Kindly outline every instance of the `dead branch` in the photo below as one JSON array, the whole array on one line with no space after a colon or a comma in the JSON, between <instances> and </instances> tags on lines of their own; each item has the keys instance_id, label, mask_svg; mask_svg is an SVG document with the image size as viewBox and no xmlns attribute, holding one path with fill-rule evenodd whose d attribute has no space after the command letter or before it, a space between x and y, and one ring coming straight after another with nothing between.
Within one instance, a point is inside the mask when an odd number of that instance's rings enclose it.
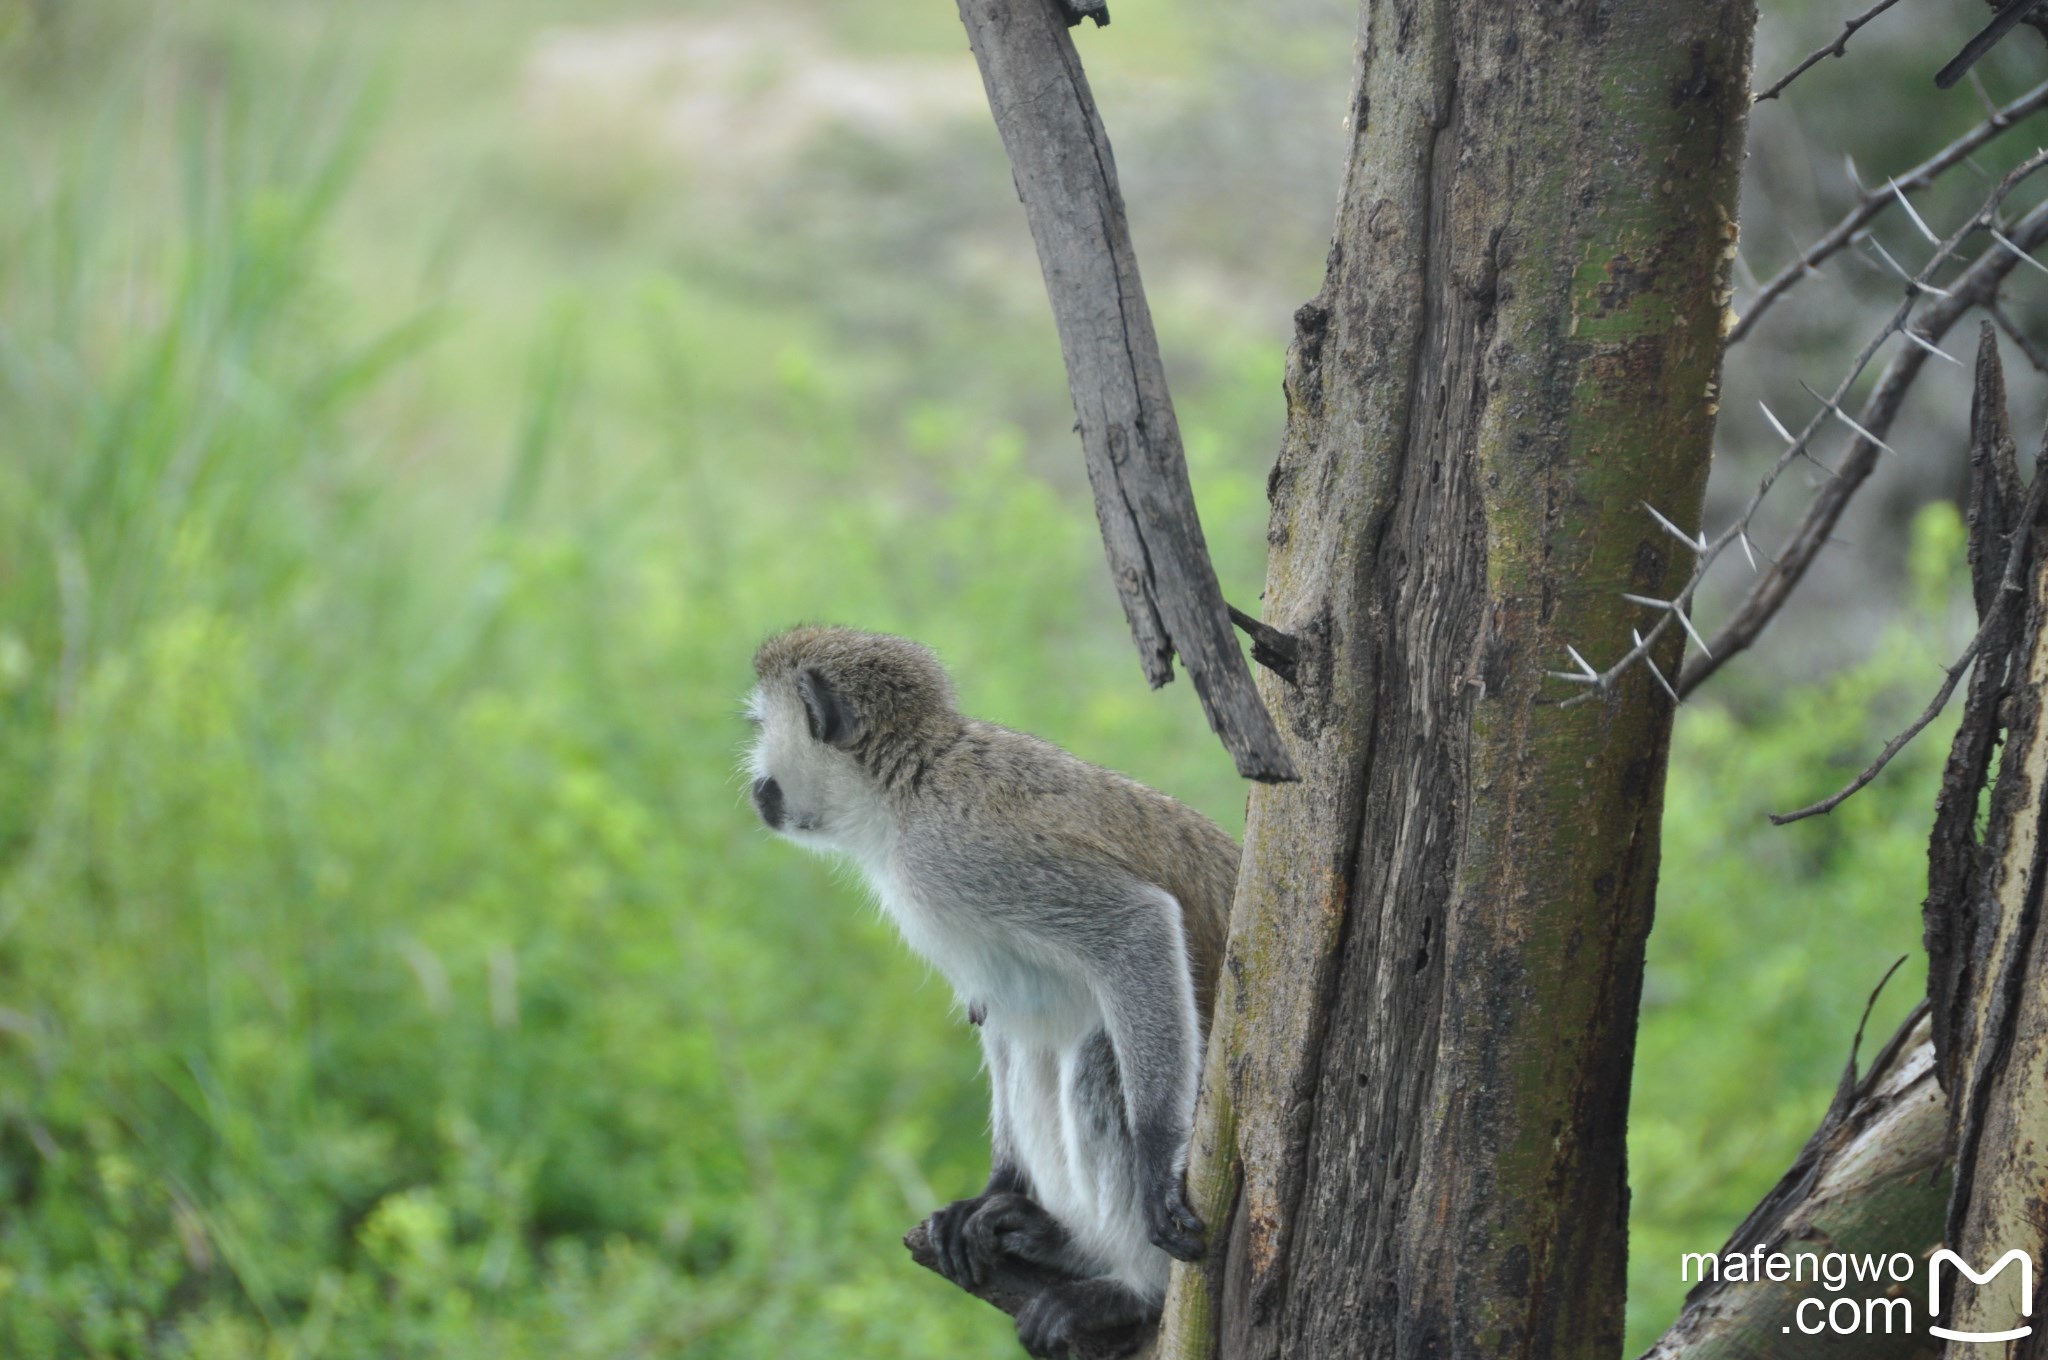
<instances>
[{"instance_id":1,"label":"dead branch","mask_svg":"<svg viewBox=\"0 0 2048 1360\"><path fill-rule=\"evenodd\" d=\"M1792 1165L1726 1242L1717 1259L1761 1249L1764 1254L1836 1251L1911 1252L1938 1244L1950 1173L1942 1149L1947 1106L1935 1081L1924 1006L1910 1015L1858 1080L1852 1056L1841 1091ZM1840 1338L1825 1333L1810 1336L1798 1326L1797 1306L1815 1286L1761 1276L1735 1280L1717 1274L1693 1289L1679 1318L1642 1360L1824 1360L1841 1352ZM1939 1347L1924 1331L1859 1336L1856 1353L1861 1360L1890 1360L1938 1354ZM1851 1284L1845 1297L1870 1297L1890 1286L1883 1281Z\"/></svg>"},{"instance_id":2,"label":"dead branch","mask_svg":"<svg viewBox=\"0 0 2048 1360\"><path fill-rule=\"evenodd\" d=\"M1151 685L1172 679L1172 655L1179 652L1213 728L1245 777L1270 782L1298 777L1240 650L1200 526L1156 336L1143 291L1108 141L1058 0L957 0L1035 241L1061 344L1104 543L1120 599Z\"/></svg>"},{"instance_id":3,"label":"dead branch","mask_svg":"<svg viewBox=\"0 0 2048 1360\"><path fill-rule=\"evenodd\" d=\"M2048 374L2048 357L2019 327L2004 310L1999 301L1995 298L1986 304L1987 313L2000 330L2017 346L2030 365L2039 372Z\"/></svg>"},{"instance_id":4,"label":"dead branch","mask_svg":"<svg viewBox=\"0 0 2048 1360\"><path fill-rule=\"evenodd\" d=\"M1981 649L1937 793L1929 853L1928 893L1922 911L1937 1078L1946 1091L1959 1088L1958 1034L1966 1031L1980 961L1973 946L1977 931L1976 895L1981 874L1977 823L1981 797L2004 728L2003 710L2020 620L2008 612L2004 626ZM1982 325L1971 420L1968 556L1979 623L1987 619L2001 594L1999 565L2018 526L2022 505L2016 447L2011 431L2002 369L1994 331L1989 322Z\"/></svg>"}]
</instances>

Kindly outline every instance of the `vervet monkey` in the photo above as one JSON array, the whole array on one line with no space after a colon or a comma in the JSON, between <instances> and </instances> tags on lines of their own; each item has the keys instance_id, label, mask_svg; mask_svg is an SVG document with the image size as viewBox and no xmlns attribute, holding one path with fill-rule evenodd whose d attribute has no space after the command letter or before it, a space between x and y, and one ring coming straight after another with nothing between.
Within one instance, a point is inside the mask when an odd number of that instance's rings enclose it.
<instances>
[{"instance_id":1,"label":"vervet monkey","mask_svg":"<svg viewBox=\"0 0 2048 1360\"><path fill-rule=\"evenodd\" d=\"M843 855L859 868L910 946L946 977L981 1038L992 1094L992 1172L983 1193L945 1207L932 1220L933 1245L945 1274L965 1287L981 1282L1005 1253L1079 1277L1046 1289L1016 1316L1020 1340L1034 1356L1057 1356L1080 1335L1157 1320L1172 1258L1197 1259L1206 1229L1186 1199L1184 1173L1202 1049L1240 854L1234 841L1206 818L1173 799L1031 736L961 715L949 677L930 650L905 638L810 626L774 636L759 648L747 714L758 730L749 755L754 806L768 827L804 847Z\"/></svg>"}]
</instances>

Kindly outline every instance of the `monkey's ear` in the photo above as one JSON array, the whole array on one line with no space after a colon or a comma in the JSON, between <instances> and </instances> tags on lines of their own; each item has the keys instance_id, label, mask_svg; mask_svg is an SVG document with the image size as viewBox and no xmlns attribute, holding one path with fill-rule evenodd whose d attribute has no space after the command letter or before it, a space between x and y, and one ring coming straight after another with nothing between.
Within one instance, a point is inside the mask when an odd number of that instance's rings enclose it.
<instances>
[{"instance_id":1,"label":"monkey's ear","mask_svg":"<svg viewBox=\"0 0 2048 1360\"><path fill-rule=\"evenodd\" d=\"M857 714L820 671L806 668L798 676L799 691L806 710L807 722L812 739L830 745L839 746L847 744L852 738L858 723Z\"/></svg>"}]
</instances>

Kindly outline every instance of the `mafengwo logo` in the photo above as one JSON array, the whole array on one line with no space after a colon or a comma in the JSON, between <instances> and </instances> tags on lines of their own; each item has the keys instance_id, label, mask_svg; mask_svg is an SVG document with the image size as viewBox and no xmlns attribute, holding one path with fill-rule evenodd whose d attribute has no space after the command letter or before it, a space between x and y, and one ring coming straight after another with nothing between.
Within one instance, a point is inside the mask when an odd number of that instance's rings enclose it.
<instances>
[{"instance_id":1,"label":"mafengwo logo","mask_svg":"<svg viewBox=\"0 0 2048 1360\"><path fill-rule=\"evenodd\" d=\"M1922 1329L1923 1320L1914 1315L1918 1261L1912 1253L1803 1253L1792 1255L1755 1243L1747 1252L1681 1254L1681 1280L1689 1283L1770 1281L1813 1285L1797 1302L1783 1331L1811 1336L1911 1334ZM2035 1263L2026 1251L2013 1248L1982 1272L1953 1250L1941 1248L1925 1257L1927 1274L1925 1332L1944 1340L1968 1343L2002 1343L2030 1336ZM1972 1326L1942 1325L1945 1301L1950 1324L1967 1319Z\"/></svg>"},{"instance_id":2,"label":"mafengwo logo","mask_svg":"<svg viewBox=\"0 0 2048 1360\"><path fill-rule=\"evenodd\" d=\"M1947 1340L1969 1342L2000 1342L2019 1339L2032 1333L2031 1325L2022 1325L2012 1329L1990 1332L1955 1330L1934 1323L1932 1319L1938 1316L1942 1301L1942 1272L1944 1264L1950 1264L1981 1290L2009 1267L2018 1266L2018 1317L2031 1317L2034 1263L2026 1251L2016 1248L2005 1254L1987 1271L1980 1273L1955 1252L1945 1248L1935 1252L1929 1260L1928 1274L1930 1334Z\"/></svg>"}]
</instances>

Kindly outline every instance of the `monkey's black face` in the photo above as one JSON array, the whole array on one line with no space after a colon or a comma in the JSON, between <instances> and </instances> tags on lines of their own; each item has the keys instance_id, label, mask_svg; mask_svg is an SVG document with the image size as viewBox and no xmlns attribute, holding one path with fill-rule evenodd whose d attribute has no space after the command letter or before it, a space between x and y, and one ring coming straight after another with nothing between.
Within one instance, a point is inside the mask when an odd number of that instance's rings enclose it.
<instances>
[{"instance_id":1,"label":"monkey's black face","mask_svg":"<svg viewBox=\"0 0 2048 1360\"><path fill-rule=\"evenodd\" d=\"M757 812L767 827L772 830L781 830L786 817L781 787L773 777L756 779L752 786L752 798Z\"/></svg>"},{"instance_id":2,"label":"monkey's black face","mask_svg":"<svg viewBox=\"0 0 2048 1360\"><path fill-rule=\"evenodd\" d=\"M851 756L812 734L824 721L807 707L793 678L772 688L760 687L748 699L746 710L755 727L755 737L745 757L745 770L751 779L750 800L768 830L817 852L881 850L847 839L866 830L868 841L885 831L871 779Z\"/></svg>"}]
</instances>

